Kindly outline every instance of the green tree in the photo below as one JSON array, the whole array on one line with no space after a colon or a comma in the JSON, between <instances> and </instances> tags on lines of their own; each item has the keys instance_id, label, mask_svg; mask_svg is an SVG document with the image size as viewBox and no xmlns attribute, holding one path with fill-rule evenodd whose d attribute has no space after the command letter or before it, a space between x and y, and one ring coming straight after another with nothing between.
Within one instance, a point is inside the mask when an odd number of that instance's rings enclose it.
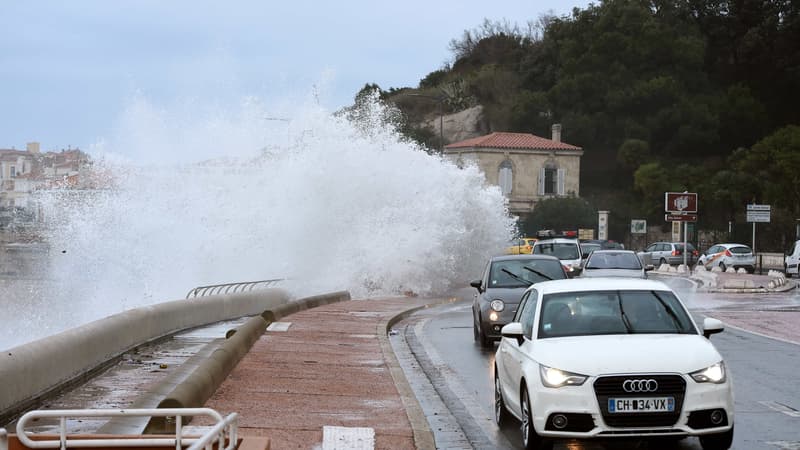
<instances>
[{"instance_id":1,"label":"green tree","mask_svg":"<svg viewBox=\"0 0 800 450\"><path fill-rule=\"evenodd\" d=\"M791 125L782 128L758 142L749 150L741 149L736 152L733 157L741 171L759 180L762 196L758 196L757 201L765 203L769 203L788 210L796 216L800 218L800 126Z\"/></svg>"},{"instance_id":2,"label":"green tree","mask_svg":"<svg viewBox=\"0 0 800 450\"><path fill-rule=\"evenodd\" d=\"M596 211L586 200L576 197L565 197L563 198L553 198L545 199L537 203L534 210L523 224L523 231L528 235L535 235L536 231L547 229L562 230L575 230L579 228L595 228L597 221Z\"/></svg>"}]
</instances>

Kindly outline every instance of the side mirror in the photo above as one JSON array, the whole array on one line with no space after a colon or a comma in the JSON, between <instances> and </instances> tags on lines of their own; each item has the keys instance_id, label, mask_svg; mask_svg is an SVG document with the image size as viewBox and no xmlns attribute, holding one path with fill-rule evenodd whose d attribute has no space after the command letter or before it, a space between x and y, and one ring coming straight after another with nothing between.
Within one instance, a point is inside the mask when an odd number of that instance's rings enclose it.
<instances>
[{"instance_id":1,"label":"side mirror","mask_svg":"<svg viewBox=\"0 0 800 450\"><path fill-rule=\"evenodd\" d=\"M711 335L722 332L724 329L724 324L720 320L706 317L703 322L703 334L706 338L710 338Z\"/></svg>"},{"instance_id":2,"label":"side mirror","mask_svg":"<svg viewBox=\"0 0 800 450\"><path fill-rule=\"evenodd\" d=\"M523 341L523 333L522 324L518 322L513 322L504 326L501 330L501 335L504 337L516 339L518 345L521 345Z\"/></svg>"},{"instance_id":3,"label":"side mirror","mask_svg":"<svg viewBox=\"0 0 800 450\"><path fill-rule=\"evenodd\" d=\"M480 280L474 280L470 282L470 286L475 288L481 293L482 293L482 289L481 287L482 281Z\"/></svg>"}]
</instances>

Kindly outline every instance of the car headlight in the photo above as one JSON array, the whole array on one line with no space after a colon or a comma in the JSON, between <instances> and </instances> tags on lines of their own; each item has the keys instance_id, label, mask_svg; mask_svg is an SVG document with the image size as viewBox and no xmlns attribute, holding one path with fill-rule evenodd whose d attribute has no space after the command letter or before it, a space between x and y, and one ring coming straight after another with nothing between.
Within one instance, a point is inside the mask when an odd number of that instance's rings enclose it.
<instances>
[{"instance_id":1,"label":"car headlight","mask_svg":"<svg viewBox=\"0 0 800 450\"><path fill-rule=\"evenodd\" d=\"M720 361L720 362L701 370L689 374L696 382L701 383L708 382L718 384L724 383L726 380L726 374L724 362Z\"/></svg>"},{"instance_id":2,"label":"car headlight","mask_svg":"<svg viewBox=\"0 0 800 450\"><path fill-rule=\"evenodd\" d=\"M497 299L491 301L490 306L492 310L499 312L503 311L505 307L504 301Z\"/></svg>"},{"instance_id":3,"label":"car headlight","mask_svg":"<svg viewBox=\"0 0 800 450\"><path fill-rule=\"evenodd\" d=\"M540 365L540 371L542 382L546 387L556 388L565 386L582 385L588 377L583 375L564 371L558 369Z\"/></svg>"}]
</instances>

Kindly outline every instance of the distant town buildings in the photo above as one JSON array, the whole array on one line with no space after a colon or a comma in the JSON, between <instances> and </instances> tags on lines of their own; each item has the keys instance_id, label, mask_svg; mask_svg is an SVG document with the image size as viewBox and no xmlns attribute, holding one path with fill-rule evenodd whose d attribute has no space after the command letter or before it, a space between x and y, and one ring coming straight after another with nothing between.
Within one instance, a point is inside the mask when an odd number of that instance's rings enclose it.
<instances>
[{"instance_id":1,"label":"distant town buildings","mask_svg":"<svg viewBox=\"0 0 800 450\"><path fill-rule=\"evenodd\" d=\"M58 151L41 152L39 142L29 142L25 150L9 149L0 149L0 230L13 222L31 222L37 217L36 207L33 203L33 193L40 189L69 188L81 188L88 180L87 171L91 165L88 155L77 148Z\"/></svg>"}]
</instances>

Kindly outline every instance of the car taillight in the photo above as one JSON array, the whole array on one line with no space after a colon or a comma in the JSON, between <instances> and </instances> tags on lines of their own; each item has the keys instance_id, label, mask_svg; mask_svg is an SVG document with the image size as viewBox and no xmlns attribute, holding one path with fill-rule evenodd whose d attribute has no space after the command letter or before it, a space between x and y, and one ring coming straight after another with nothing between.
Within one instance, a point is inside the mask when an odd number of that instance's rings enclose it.
<instances>
[{"instance_id":1,"label":"car taillight","mask_svg":"<svg viewBox=\"0 0 800 450\"><path fill-rule=\"evenodd\" d=\"M679 256L681 254L679 250L673 250L672 252L672 256Z\"/></svg>"},{"instance_id":2,"label":"car taillight","mask_svg":"<svg viewBox=\"0 0 800 450\"><path fill-rule=\"evenodd\" d=\"M725 256L727 257L731 257L732 255L730 251L728 250L725 251Z\"/></svg>"},{"instance_id":3,"label":"car taillight","mask_svg":"<svg viewBox=\"0 0 800 450\"><path fill-rule=\"evenodd\" d=\"M698 250L695 250L691 253L693 253L693 256L698 256L699 254Z\"/></svg>"}]
</instances>

